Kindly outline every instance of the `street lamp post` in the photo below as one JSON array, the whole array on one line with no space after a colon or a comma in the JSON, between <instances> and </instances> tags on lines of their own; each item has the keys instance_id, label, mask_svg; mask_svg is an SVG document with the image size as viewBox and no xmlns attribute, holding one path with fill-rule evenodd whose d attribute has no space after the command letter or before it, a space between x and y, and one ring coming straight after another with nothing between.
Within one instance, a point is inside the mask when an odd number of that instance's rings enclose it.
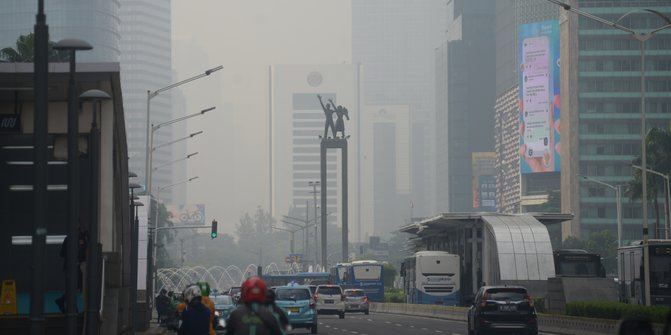
<instances>
[{"instance_id":1,"label":"street lamp post","mask_svg":"<svg viewBox=\"0 0 671 335\"><path fill-rule=\"evenodd\" d=\"M45 329L44 303L46 280L44 274L44 269L46 257L46 239L48 223L47 168L48 153L47 149L48 127L48 29L44 12L44 0L38 0L38 8L34 30L34 116L33 120L34 134L33 138L34 168L33 215L33 234L32 263L30 305L30 335L42 335Z\"/></svg>"},{"instance_id":2,"label":"street lamp post","mask_svg":"<svg viewBox=\"0 0 671 335\"><path fill-rule=\"evenodd\" d=\"M99 316L100 296L100 291L99 286L101 282L101 278L99 278L100 268L100 259L99 248L101 248L98 241L99 229L99 223L98 219L99 213L100 145L100 130L97 123L97 115L100 109L101 113L101 101L111 99L110 95L105 92L100 90L93 89L85 92L79 96L81 101L89 101L93 104L91 120L91 126L89 139L90 179L91 189L90 193L91 203L89 229L87 277L87 306L86 319L87 333L92 334L97 334L99 329L100 315Z\"/></svg>"},{"instance_id":3,"label":"street lamp post","mask_svg":"<svg viewBox=\"0 0 671 335\"><path fill-rule=\"evenodd\" d=\"M131 241L130 246L130 271L129 296L130 312L129 323L133 330L135 330L135 318L137 306L137 271L138 263L137 265L138 247L138 227L134 217L135 207L134 193L136 189L142 188L142 186L137 183L129 183L129 187L131 195L129 204L130 208L129 227L130 225L130 237Z\"/></svg>"},{"instance_id":4,"label":"street lamp post","mask_svg":"<svg viewBox=\"0 0 671 335\"><path fill-rule=\"evenodd\" d=\"M617 228L617 232L618 248L622 247L622 227L621 204L621 185L612 185L596 179L587 176L581 175L577 175L585 180L593 182L612 189L614 190L616 194Z\"/></svg>"},{"instance_id":5,"label":"street lamp post","mask_svg":"<svg viewBox=\"0 0 671 335\"><path fill-rule=\"evenodd\" d=\"M649 9L640 9L627 12L615 21L611 21L574 8L570 4L557 0L547 0L550 2L559 5L565 10L604 24L627 33L640 42L640 70L641 88L640 97L641 149L641 155L642 203L642 217L643 249L643 255L645 280L644 287L645 305L650 305L650 294L648 232L647 183L647 147L646 143L645 94L645 42L654 36L654 34L660 31L671 27L671 19L665 15L655 10ZM639 11L644 11L653 14L657 16L667 23L663 26L642 32L638 32L633 29L619 24L623 19L633 13Z\"/></svg>"},{"instance_id":6,"label":"street lamp post","mask_svg":"<svg viewBox=\"0 0 671 335\"><path fill-rule=\"evenodd\" d=\"M186 156L181 158L152 168L153 171L155 171L161 168L177 163L181 161L187 160L190 158L199 154L199 152L194 152L190 154L189 154Z\"/></svg>"},{"instance_id":7,"label":"street lamp post","mask_svg":"<svg viewBox=\"0 0 671 335\"><path fill-rule=\"evenodd\" d=\"M219 66L207 70L202 73L197 75L167 86L154 91L147 90L146 134L146 150L145 157L146 161L145 164L145 184L147 188L147 192L151 192L150 183L151 183L150 178L150 149L151 151L150 140L151 122L150 111L151 99L159 95L160 93L171 89L207 76L219 70L223 69L223 66Z\"/></svg>"},{"instance_id":8,"label":"street lamp post","mask_svg":"<svg viewBox=\"0 0 671 335\"><path fill-rule=\"evenodd\" d=\"M152 249L151 254L151 258L148 262L148 266L151 265L153 269L148 269L148 273L152 273L151 289L147 289L148 295L150 291L153 298L156 285L157 267L156 260L157 262L157 244L158 232L159 228L158 226L160 194L164 190L172 187L190 182L199 178L199 176L195 176L186 180L160 187L157 188L157 193L155 211L155 219L156 225L153 230L153 235L150 231L151 245L150 243Z\"/></svg>"},{"instance_id":9,"label":"street lamp post","mask_svg":"<svg viewBox=\"0 0 671 335\"><path fill-rule=\"evenodd\" d=\"M153 152L160 147L174 143L175 141L170 142L161 146L153 147L153 141L154 133L161 128L165 126L169 125L186 120L190 118L202 115L210 111L215 109L217 107L212 107L201 110L200 112L195 113L182 117L154 125L152 123L149 135L149 141L147 155L147 172L146 189L147 193L151 198L152 187L151 189L152 176ZM192 137L198 134L193 134L189 136Z\"/></svg>"},{"instance_id":10,"label":"street lamp post","mask_svg":"<svg viewBox=\"0 0 671 335\"><path fill-rule=\"evenodd\" d=\"M293 230L275 226L270 226L274 229L288 232L291 234L290 245L290 254L294 254L294 239L295 233L302 230L302 228L296 229Z\"/></svg>"},{"instance_id":11,"label":"street lamp post","mask_svg":"<svg viewBox=\"0 0 671 335\"><path fill-rule=\"evenodd\" d=\"M665 184L665 226L665 238L669 240L669 229L671 221L670 214L671 205L670 201L671 195L671 191L670 178L669 174L665 174L648 168L647 171L654 174L659 176L665 179L666 183ZM633 165L631 166L637 169L642 169L642 167L637 165Z\"/></svg>"},{"instance_id":12,"label":"street lamp post","mask_svg":"<svg viewBox=\"0 0 671 335\"><path fill-rule=\"evenodd\" d=\"M309 181L308 184L313 187L313 191L309 192L313 194L314 215L315 221L317 217L317 209L316 196L318 192L316 189L320 184L320 181ZM315 264L317 264L318 254L318 249L319 249L317 244L318 238L318 225L315 225ZM307 207L306 210L307 212Z\"/></svg>"},{"instance_id":13,"label":"street lamp post","mask_svg":"<svg viewBox=\"0 0 671 335\"><path fill-rule=\"evenodd\" d=\"M77 319L76 294L78 283L78 236L79 216L79 150L78 146L79 140L79 120L77 90L77 84L75 80L76 64L76 51L83 50L91 50L92 46L87 42L76 39L63 39L54 44L54 49L69 52L69 70L67 127L68 179L68 237L66 248L66 268L67 274L66 278L67 318L67 333L73 335L77 333Z\"/></svg>"}]
</instances>

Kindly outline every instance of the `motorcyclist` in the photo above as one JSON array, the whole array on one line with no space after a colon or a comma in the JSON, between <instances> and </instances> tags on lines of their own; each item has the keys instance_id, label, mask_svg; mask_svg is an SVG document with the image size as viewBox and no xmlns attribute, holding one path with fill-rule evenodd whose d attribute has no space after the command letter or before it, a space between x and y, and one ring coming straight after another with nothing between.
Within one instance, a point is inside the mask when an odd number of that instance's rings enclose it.
<instances>
[{"instance_id":1,"label":"motorcyclist","mask_svg":"<svg viewBox=\"0 0 671 335\"><path fill-rule=\"evenodd\" d=\"M281 335L282 332L278 323L272 313L264 305L267 292L267 288L265 282L259 277L251 277L244 282L241 288L241 294L242 304L231 313L226 323L226 335L248 335L252 334L261 335Z\"/></svg>"},{"instance_id":2,"label":"motorcyclist","mask_svg":"<svg viewBox=\"0 0 671 335\"><path fill-rule=\"evenodd\" d=\"M210 311L210 326L209 331L210 335L217 335L214 329L215 313L215 306L213 301L209 298L210 292L210 287L208 282L198 282L197 284L201 290L201 302L206 306L207 306Z\"/></svg>"},{"instance_id":3,"label":"motorcyclist","mask_svg":"<svg viewBox=\"0 0 671 335\"><path fill-rule=\"evenodd\" d=\"M209 335L210 313L209 309L202 303L201 291L198 285L189 285L184 291L183 296L186 306L181 316L182 322L179 328L178 335Z\"/></svg>"},{"instance_id":4,"label":"motorcyclist","mask_svg":"<svg viewBox=\"0 0 671 335\"><path fill-rule=\"evenodd\" d=\"M276 298L276 294L274 290L268 290L266 296L265 304L269 310L273 313L280 326L282 331L285 332L289 331L289 321L287 316L285 312L278 306L277 306L275 302Z\"/></svg>"}]
</instances>

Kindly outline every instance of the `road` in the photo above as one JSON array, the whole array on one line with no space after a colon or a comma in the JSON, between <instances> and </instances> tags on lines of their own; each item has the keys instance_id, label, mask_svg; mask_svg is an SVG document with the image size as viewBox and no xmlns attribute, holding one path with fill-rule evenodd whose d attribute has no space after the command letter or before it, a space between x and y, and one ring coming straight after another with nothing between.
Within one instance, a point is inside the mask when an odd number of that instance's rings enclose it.
<instances>
[{"instance_id":1,"label":"road","mask_svg":"<svg viewBox=\"0 0 671 335\"><path fill-rule=\"evenodd\" d=\"M327 335L385 335L396 334L431 335L468 335L466 322L454 321L421 317L379 313L372 313L368 315L360 314L347 314L344 320L339 319L336 315L320 315L318 334ZM289 334L310 334L309 330L305 329L298 329L290 332ZM550 334L542 332L538 334Z\"/></svg>"},{"instance_id":2,"label":"road","mask_svg":"<svg viewBox=\"0 0 671 335\"><path fill-rule=\"evenodd\" d=\"M454 335L458 334L463 335L467 334L467 328L465 322L452 321L419 317L388 314L380 314L372 313L368 315L360 314L347 314L344 320L339 319L338 316L324 315L319 315L319 328L318 333L325 335L342 335L346 334L361 335L383 335L409 333L420 335L439 334ZM310 333L305 329L298 329L289 333L292 334L299 334Z\"/></svg>"}]
</instances>

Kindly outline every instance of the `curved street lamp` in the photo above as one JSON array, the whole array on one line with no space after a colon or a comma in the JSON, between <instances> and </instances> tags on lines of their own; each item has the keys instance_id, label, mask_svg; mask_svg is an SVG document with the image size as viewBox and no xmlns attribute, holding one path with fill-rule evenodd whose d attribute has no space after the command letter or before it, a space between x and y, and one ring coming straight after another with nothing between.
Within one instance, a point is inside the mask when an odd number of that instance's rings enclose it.
<instances>
[{"instance_id":1,"label":"curved street lamp","mask_svg":"<svg viewBox=\"0 0 671 335\"><path fill-rule=\"evenodd\" d=\"M146 160L145 165L145 185L150 185L150 158L149 158L151 146L150 145L151 118L150 117L150 104L152 99L160 94L160 93L182 85L209 75L224 68L221 65L207 70L202 73L197 75L167 86L153 91L148 90L147 93L146 131L146 141L145 156ZM148 192L152 191L148 187Z\"/></svg>"}]
</instances>

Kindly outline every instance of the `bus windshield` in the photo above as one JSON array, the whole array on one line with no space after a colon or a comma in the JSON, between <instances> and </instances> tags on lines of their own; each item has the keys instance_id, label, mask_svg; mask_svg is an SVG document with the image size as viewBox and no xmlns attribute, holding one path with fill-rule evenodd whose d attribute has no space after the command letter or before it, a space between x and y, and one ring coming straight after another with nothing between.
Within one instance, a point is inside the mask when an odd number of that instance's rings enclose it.
<instances>
[{"instance_id":1,"label":"bus windshield","mask_svg":"<svg viewBox=\"0 0 671 335\"><path fill-rule=\"evenodd\" d=\"M363 280L379 280L381 276L382 266L378 265L358 265L353 267L353 271L354 279L358 281Z\"/></svg>"},{"instance_id":2,"label":"bus windshield","mask_svg":"<svg viewBox=\"0 0 671 335\"><path fill-rule=\"evenodd\" d=\"M651 281L650 286L651 294L656 295L671 295L671 248L668 248L668 253L664 252L665 248L661 248L651 248L650 261L650 277Z\"/></svg>"}]
</instances>

